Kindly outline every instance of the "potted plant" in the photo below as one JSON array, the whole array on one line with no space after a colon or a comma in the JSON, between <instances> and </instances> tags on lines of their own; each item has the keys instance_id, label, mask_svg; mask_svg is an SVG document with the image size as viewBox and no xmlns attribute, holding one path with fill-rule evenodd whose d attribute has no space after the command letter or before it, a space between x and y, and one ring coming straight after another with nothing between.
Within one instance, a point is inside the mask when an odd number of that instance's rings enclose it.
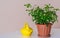
<instances>
[{"instance_id":1,"label":"potted plant","mask_svg":"<svg viewBox=\"0 0 60 38\"><path fill-rule=\"evenodd\" d=\"M50 35L51 27L54 24L55 21L57 21L57 14L56 14L56 11L58 11L59 9L54 8L53 6L51 6L50 4L45 4L45 6L42 8L39 7L38 5L37 7L33 7L33 8L31 8L32 6L31 4L25 4L24 6L26 6L27 8L26 11L28 11L28 14L32 16L32 20L35 22L36 25L38 30L38 34L39 36L49 36ZM30 8L31 8L31 9Z\"/></svg>"}]
</instances>

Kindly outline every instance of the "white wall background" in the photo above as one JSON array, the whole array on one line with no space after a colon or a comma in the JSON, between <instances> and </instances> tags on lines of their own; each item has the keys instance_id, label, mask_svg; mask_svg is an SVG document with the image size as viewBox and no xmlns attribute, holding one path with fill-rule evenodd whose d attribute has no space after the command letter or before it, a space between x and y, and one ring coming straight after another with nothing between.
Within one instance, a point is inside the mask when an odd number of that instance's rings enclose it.
<instances>
[{"instance_id":1,"label":"white wall background","mask_svg":"<svg viewBox=\"0 0 60 38\"><path fill-rule=\"evenodd\" d=\"M29 17L25 10L24 4L29 3L34 4L32 5L36 4L40 6L44 6L42 5L47 4L49 3L55 7L60 8L60 0L0 0L0 34L4 34L5 33L14 31L18 30L23 26L24 22L28 22L29 24L33 29L37 27L35 26L34 22L32 22L30 15ZM59 21L60 17L60 10L58 13L57 11L58 19L58 23L55 23L53 26L53 28L60 28L60 19Z\"/></svg>"}]
</instances>

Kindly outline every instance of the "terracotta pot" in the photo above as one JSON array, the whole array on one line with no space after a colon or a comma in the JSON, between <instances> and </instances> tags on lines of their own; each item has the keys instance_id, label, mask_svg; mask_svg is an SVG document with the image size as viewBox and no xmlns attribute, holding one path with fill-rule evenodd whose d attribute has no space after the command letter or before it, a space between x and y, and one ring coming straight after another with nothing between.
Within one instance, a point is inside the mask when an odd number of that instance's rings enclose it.
<instances>
[{"instance_id":1,"label":"terracotta pot","mask_svg":"<svg viewBox=\"0 0 60 38\"><path fill-rule=\"evenodd\" d=\"M53 24L48 24L48 28L46 25L47 24L36 24L38 31L38 35L41 36L50 36L51 26Z\"/></svg>"}]
</instances>

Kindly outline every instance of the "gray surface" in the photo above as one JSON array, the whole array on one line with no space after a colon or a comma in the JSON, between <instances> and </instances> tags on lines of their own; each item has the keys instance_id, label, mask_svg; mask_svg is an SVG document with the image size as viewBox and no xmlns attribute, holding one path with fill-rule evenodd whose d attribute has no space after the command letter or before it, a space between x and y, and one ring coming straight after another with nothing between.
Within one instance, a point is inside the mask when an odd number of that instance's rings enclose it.
<instances>
[{"instance_id":1,"label":"gray surface","mask_svg":"<svg viewBox=\"0 0 60 38\"><path fill-rule=\"evenodd\" d=\"M24 37L19 33L19 31L16 31L16 32L7 33L8 34L0 35L0 38L27 38L27 37ZM51 37L46 37L46 38L60 38L60 29L52 29L52 31L51 31ZM33 32L33 33L31 37L28 37L28 38L38 38L38 36L37 36L37 30L36 33ZM39 38L43 38L43 37L39 37ZM45 38L45 37L44 38Z\"/></svg>"}]
</instances>

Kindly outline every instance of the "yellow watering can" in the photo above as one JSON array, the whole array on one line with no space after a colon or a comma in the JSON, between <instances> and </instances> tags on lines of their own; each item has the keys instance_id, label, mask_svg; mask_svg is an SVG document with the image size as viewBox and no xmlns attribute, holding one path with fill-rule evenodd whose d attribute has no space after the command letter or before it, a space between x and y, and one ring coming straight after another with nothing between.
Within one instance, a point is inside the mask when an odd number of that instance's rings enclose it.
<instances>
[{"instance_id":1,"label":"yellow watering can","mask_svg":"<svg viewBox=\"0 0 60 38\"><path fill-rule=\"evenodd\" d=\"M31 35L33 31L31 27L29 27L28 23L25 23L24 26L20 31L23 36L31 36Z\"/></svg>"}]
</instances>

